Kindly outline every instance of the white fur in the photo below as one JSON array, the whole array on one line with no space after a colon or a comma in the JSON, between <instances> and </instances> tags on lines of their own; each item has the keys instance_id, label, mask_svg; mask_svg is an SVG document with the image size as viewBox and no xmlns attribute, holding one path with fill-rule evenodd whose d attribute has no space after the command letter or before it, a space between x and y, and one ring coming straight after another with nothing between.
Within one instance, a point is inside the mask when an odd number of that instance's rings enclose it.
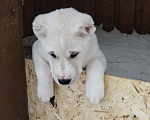
<instances>
[{"instance_id":1,"label":"white fur","mask_svg":"<svg viewBox=\"0 0 150 120\"><path fill-rule=\"evenodd\" d=\"M89 15L79 12L74 9L70 8L65 8L67 9L62 9L51 12L47 14L40 15L36 17L33 23L33 30L38 39L33 46L33 59L36 73L38 80L37 90L37 94L40 99L45 102L49 101L53 94L53 78L59 85L58 79L71 79L69 85L74 83L78 78L82 70L82 68L87 67L86 93L87 98L89 99L92 104L97 104L104 96L104 73L106 69L106 61L105 57L102 52L99 48L96 37L95 32L96 28L94 27L94 23L92 19ZM74 52L80 52L74 59L70 58L70 55ZM54 53L56 56L56 58L52 57L50 53Z\"/></svg>"}]
</instances>

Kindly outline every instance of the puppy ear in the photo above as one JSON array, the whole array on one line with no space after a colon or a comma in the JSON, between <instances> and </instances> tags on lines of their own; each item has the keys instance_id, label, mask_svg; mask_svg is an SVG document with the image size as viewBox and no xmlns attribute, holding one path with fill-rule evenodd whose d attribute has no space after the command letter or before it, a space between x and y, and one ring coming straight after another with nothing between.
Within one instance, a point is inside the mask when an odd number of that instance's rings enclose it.
<instances>
[{"instance_id":1,"label":"puppy ear","mask_svg":"<svg viewBox=\"0 0 150 120\"><path fill-rule=\"evenodd\" d=\"M43 17L45 16L40 15L36 17L32 24L33 25L32 29L33 27L33 31L35 35L39 38L44 37L48 34L48 26L44 20Z\"/></svg>"},{"instance_id":2,"label":"puppy ear","mask_svg":"<svg viewBox=\"0 0 150 120\"><path fill-rule=\"evenodd\" d=\"M36 26L33 26L33 30L35 35L38 37L43 37L47 35L48 29L47 25L46 24L40 25L40 24Z\"/></svg>"},{"instance_id":3,"label":"puppy ear","mask_svg":"<svg viewBox=\"0 0 150 120\"><path fill-rule=\"evenodd\" d=\"M93 24L89 25L91 24L87 25L81 25L74 27L74 31L77 36L83 37L87 37L93 35L96 29L94 25Z\"/></svg>"}]
</instances>

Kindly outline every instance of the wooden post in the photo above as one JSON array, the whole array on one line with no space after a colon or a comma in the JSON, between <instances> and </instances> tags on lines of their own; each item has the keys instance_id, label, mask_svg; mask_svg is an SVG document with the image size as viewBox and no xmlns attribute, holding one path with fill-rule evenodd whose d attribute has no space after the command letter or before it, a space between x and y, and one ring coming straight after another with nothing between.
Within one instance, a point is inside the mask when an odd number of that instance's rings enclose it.
<instances>
[{"instance_id":1,"label":"wooden post","mask_svg":"<svg viewBox=\"0 0 150 120\"><path fill-rule=\"evenodd\" d=\"M21 1L19 0L3 0L5 1L0 1L0 119L3 120L28 120L27 103L27 91L25 75L25 68L23 52L22 41L22 16Z\"/></svg>"}]
</instances>

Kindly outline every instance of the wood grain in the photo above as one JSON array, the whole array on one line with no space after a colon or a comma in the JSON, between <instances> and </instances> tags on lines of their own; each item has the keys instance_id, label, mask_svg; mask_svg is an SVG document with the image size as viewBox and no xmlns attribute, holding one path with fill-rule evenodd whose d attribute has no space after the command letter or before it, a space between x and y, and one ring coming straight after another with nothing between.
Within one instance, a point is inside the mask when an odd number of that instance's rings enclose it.
<instances>
[{"instance_id":1,"label":"wood grain","mask_svg":"<svg viewBox=\"0 0 150 120\"><path fill-rule=\"evenodd\" d=\"M67 0L67 7L72 7L76 9L81 12L84 12L84 0Z\"/></svg>"},{"instance_id":2,"label":"wood grain","mask_svg":"<svg viewBox=\"0 0 150 120\"><path fill-rule=\"evenodd\" d=\"M27 90L25 74L25 67L22 44L22 16L21 1L17 0L9 1L10 0L6 0L4 1L0 1L0 16L1 14L0 21L0 98L0 119L3 120L28 120L27 101Z\"/></svg>"},{"instance_id":3,"label":"wood grain","mask_svg":"<svg viewBox=\"0 0 150 120\"><path fill-rule=\"evenodd\" d=\"M119 30L120 30L121 24L121 0L115 0L115 4L114 2L115 6L115 27Z\"/></svg>"},{"instance_id":4,"label":"wood grain","mask_svg":"<svg viewBox=\"0 0 150 120\"><path fill-rule=\"evenodd\" d=\"M47 4L48 12L54 11L54 10L62 8L66 8L67 6L67 0L46 0L49 2Z\"/></svg>"},{"instance_id":5,"label":"wood grain","mask_svg":"<svg viewBox=\"0 0 150 120\"><path fill-rule=\"evenodd\" d=\"M143 9L144 7L143 17L142 24L142 28L141 33L144 34L150 34L150 0L145 0L144 5Z\"/></svg>"},{"instance_id":6,"label":"wood grain","mask_svg":"<svg viewBox=\"0 0 150 120\"><path fill-rule=\"evenodd\" d=\"M54 93L55 96L54 107L50 102L44 103L38 98L36 94L37 89L37 79L35 74L34 65L32 60L26 59L26 73L28 90L29 110L29 118L32 120L36 120L38 115L38 119L45 120L134 120L149 120L150 112L150 108L149 104L150 98L150 83L124 78L107 75L104 76L105 86L105 95L103 99L101 100L99 104L95 105L91 104L87 98L86 97L85 93L86 71L82 71L79 78L75 84L68 86L64 86L58 85L56 82L54 85L55 92Z\"/></svg>"},{"instance_id":7,"label":"wood grain","mask_svg":"<svg viewBox=\"0 0 150 120\"><path fill-rule=\"evenodd\" d=\"M112 31L114 28L114 0L103 0L103 29L108 32Z\"/></svg>"},{"instance_id":8,"label":"wood grain","mask_svg":"<svg viewBox=\"0 0 150 120\"><path fill-rule=\"evenodd\" d=\"M134 22L134 11L135 7L134 9L135 5L135 0L122 0L121 9L121 32L131 34L133 32Z\"/></svg>"},{"instance_id":9,"label":"wood grain","mask_svg":"<svg viewBox=\"0 0 150 120\"><path fill-rule=\"evenodd\" d=\"M95 0L95 23L96 25L100 25L102 22L103 16L102 18L103 8L103 0Z\"/></svg>"},{"instance_id":10,"label":"wood grain","mask_svg":"<svg viewBox=\"0 0 150 120\"><path fill-rule=\"evenodd\" d=\"M150 5L150 1L148 0L52 0L54 1L46 0L42 0L44 1L39 0L35 0L29 1L31 0L25 0L24 3L23 9L24 23L23 22L24 27L23 32L24 30L24 37L28 36L33 35L32 28L32 22L35 16L39 14L44 13L50 12L61 8L72 7L76 9L81 12L84 12L92 16L96 25L101 25L99 24L103 23L103 29L108 32L112 31L114 28L114 26L119 30L124 33L128 33L129 34L133 32L134 28L138 33L143 34L150 34L150 11L149 7Z\"/></svg>"},{"instance_id":11,"label":"wood grain","mask_svg":"<svg viewBox=\"0 0 150 120\"><path fill-rule=\"evenodd\" d=\"M135 5L135 21L134 26L137 33L141 34L142 26L143 15L144 9L144 4L145 0L136 0Z\"/></svg>"},{"instance_id":12,"label":"wood grain","mask_svg":"<svg viewBox=\"0 0 150 120\"><path fill-rule=\"evenodd\" d=\"M36 15L35 2L34 0L26 0L24 1L23 10L23 37L32 36L33 35L32 26L33 19L34 19Z\"/></svg>"},{"instance_id":13,"label":"wood grain","mask_svg":"<svg viewBox=\"0 0 150 120\"><path fill-rule=\"evenodd\" d=\"M92 16L92 17L95 23L95 1L93 0L84 0L84 12Z\"/></svg>"}]
</instances>

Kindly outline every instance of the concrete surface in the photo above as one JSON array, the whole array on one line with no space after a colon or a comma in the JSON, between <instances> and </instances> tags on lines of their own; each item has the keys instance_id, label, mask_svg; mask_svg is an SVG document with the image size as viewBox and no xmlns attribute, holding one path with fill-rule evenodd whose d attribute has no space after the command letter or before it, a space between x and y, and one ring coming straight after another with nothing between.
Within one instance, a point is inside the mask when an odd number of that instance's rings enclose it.
<instances>
[{"instance_id":1,"label":"concrete surface","mask_svg":"<svg viewBox=\"0 0 150 120\"><path fill-rule=\"evenodd\" d=\"M99 44L101 49L105 55L108 62L108 68L106 73L110 75L118 76L123 77L140 80L147 81L149 81L150 83L150 35L140 35L135 32L133 34L129 35L121 33L116 29L115 28L112 32L106 33L108 32L103 31L101 26L98 26L96 32Z\"/></svg>"}]
</instances>

